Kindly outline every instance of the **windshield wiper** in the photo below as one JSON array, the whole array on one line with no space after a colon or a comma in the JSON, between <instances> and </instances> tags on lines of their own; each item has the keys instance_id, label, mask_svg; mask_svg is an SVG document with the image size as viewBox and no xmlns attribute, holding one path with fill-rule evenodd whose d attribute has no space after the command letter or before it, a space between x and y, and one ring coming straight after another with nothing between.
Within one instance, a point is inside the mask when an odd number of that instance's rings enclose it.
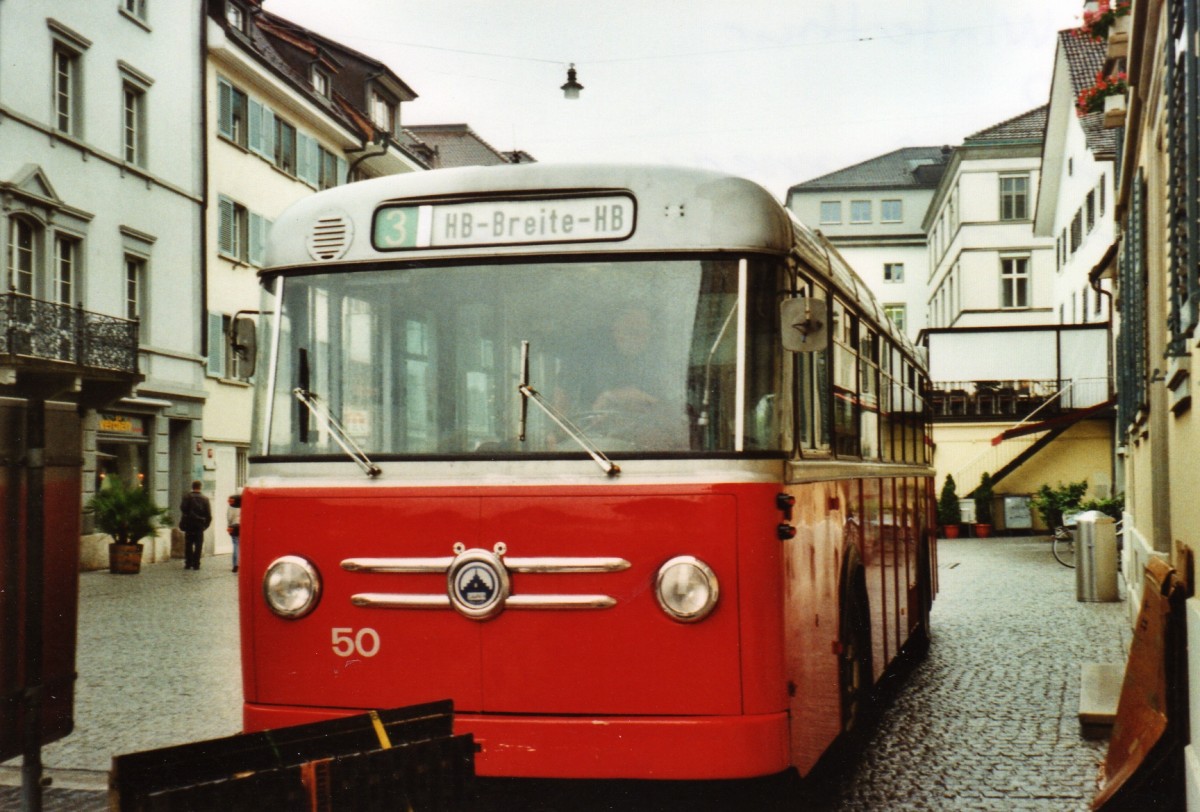
<instances>
[{"instance_id":1,"label":"windshield wiper","mask_svg":"<svg viewBox=\"0 0 1200 812\"><path fill-rule=\"evenodd\" d=\"M318 399L315 393L310 392L301 387L296 387L292 392L296 399L305 406L310 413L326 426L334 440L349 457L370 477L375 477L381 474L381 469L370 460L365 453L348 434L340 423Z\"/></svg>"},{"instance_id":2,"label":"windshield wiper","mask_svg":"<svg viewBox=\"0 0 1200 812\"><path fill-rule=\"evenodd\" d=\"M613 462L589 440L584 432L564 415L557 412L529 383L529 342L522 340L521 345L521 378L517 389L522 397L518 440L523 443L526 438L527 406L530 401L534 403L587 453L608 476L613 477L620 473L620 467Z\"/></svg>"}]
</instances>

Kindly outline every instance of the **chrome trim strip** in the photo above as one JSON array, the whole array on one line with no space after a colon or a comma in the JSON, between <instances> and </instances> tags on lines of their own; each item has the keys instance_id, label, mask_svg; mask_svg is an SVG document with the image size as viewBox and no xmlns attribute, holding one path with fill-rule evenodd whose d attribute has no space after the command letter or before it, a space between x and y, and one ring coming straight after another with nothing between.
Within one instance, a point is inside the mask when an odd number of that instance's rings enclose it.
<instances>
[{"instance_id":1,"label":"chrome trim strip","mask_svg":"<svg viewBox=\"0 0 1200 812\"><path fill-rule=\"evenodd\" d=\"M616 599L605 595L510 595L505 603L505 609L600 609L609 608L616 605Z\"/></svg>"},{"instance_id":2,"label":"chrome trim strip","mask_svg":"<svg viewBox=\"0 0 1200 812\"><path fill-rule=\"evenodd\" d=\"M343 560L340 568L351 572L382 573L446 573L455 558L448 557L406 558L354 558Z\"/></svg>"},{"instance_id":3,"label":"chrome trim strip","mask_svg":"<svg viewBox=\"0 0 1200 812\"><path fill-rule=\"evenodd\" d=\"M625 559L613 557L506 557L502 559L510 572L529 573L601 573L622 571L631 568L631 563Z\"/></svg>"},{"instance_id":4,"label":"chrome trim strip","mask_svg":"<svg viewBox=\"0 0 1200 812\"><path fill-rule=\"evenodd\" d=\"M359 593L351 596L351 603L356 606L370 608L416 609L422 608L447 609L451 608L451 600L447 594L399 594L377 593Z\"/></svg>"},{"instance_id":5,"label":"chrome trim strip","mask_svg":"<svg viewBox=\"0 0 1200 812\"><path fill-rule=\"evenodd\" d=\"M738 291L736 332L735 336L736 346L735 401L734 432L734 451L739 452L745 451L745 403L747 380L746 344L747 340L747 310L748 262L744 257L739 260L737 285Z\"/></svg>"},{"instance_id":6,"label":"chrome trim strip","mask_svg":"<svg viewBox=\"0 0 1200 812\"><path fill-rule=\"evenodd\" d=\"M606 609L616 605L616 598L604 595L569 595L554 594L550 595L510 595L504 603L505 609ZM359 593L351 596L351 603L355 606L366 608L395 609L449 609L453 607L449 595L425 594Z\"/></svg>"},{"instance_id":7,"label":"chrome trim strip","mask_svg":"<svg viewBox=\"0 0 1200 812\"><path fill-rule=\"evenodd\" d=\"M601 573L622 571L631 568L631 563L625 559L612 557L506 557L501 559L510 572L527 573ZM454 557L429 557L425 558L352 558L341 561L341 568L350 572L377 573L445 573L454 561Z\"/></svg>"},{"instance_id":8,"label":"chrome trim strip","mask_svg":"<svg viewBox=\"0 0 1200 812\"><path fill-rule=\"evenodd\" d=\"M281 325L283 321L281 313L282 301L283 275L279 275L275 281L274 300L272 304L274 311L268 367L267 395L261 401L265 410L265 415L254 414L253 419L263 418L264 422L261 453L265 455L270 454L270 440L273 428L274 401L277 375ZM256 398L254 405L258 406L260 402Z\"/></svg>"}]
</instances>

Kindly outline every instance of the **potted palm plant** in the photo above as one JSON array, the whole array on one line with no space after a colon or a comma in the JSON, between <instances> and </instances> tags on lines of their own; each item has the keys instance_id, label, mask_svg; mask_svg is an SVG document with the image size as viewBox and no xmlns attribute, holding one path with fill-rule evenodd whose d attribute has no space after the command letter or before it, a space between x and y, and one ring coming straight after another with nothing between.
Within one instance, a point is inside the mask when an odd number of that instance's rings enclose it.
<instances>
[{"instance_id":1,"label":"potted palm plant","mask_svg":"<svg viewBox=\"0 0 1200 812\"><path fill-rule=\"evenodd\" d=\"M96 528L113 539L109 546L110 573L119 574L134 574L140 572L143 547L140 540L157 532L158 528L170 526L167 509L158 506L149 492L140 486L129 486L114 474L104 479L104 485L88 502L85 509L92 513Z\"/></svg>"},{"instance_id":2,"label":"potted palm plant","mask_svg":"<svg viewBox=\"0 0 1200 812\"><path fill-rule=\"evenodd\" d=\"M975 523L974 528L977 537L990 537L992 528L992 515L993 487L989 473L983 472L979 485L972 494L975 504Z\"/></svg>"},{"instance_id":3,"label":"potted palm plant","mask_svg":"<svg viewBox=\"0 0 1200 812\"><path fill-rule=\"evenodd\" d=\"M958 538L961 520L961 509L956 491L956 484L952 475L947 475L942 487L937 506L938 521L942 527L944 537L949 539Z\"/></svg>"}]
</instances>

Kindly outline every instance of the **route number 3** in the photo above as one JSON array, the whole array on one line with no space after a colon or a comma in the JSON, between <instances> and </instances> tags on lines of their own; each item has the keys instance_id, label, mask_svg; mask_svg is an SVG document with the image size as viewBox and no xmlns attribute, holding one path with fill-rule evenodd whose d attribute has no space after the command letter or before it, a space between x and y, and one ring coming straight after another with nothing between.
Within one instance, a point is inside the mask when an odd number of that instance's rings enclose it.
<instances>
[{"instance_id":1,"label":"route number 3","mask_svg":"<svg viewBox=\"0 0 1200 812\"><path fill-rule=\"evenodd\" d=\"M356 654L362 657L369 658L374 656L378 653L380 646L380 639L378 633L370 627L360 629L356 632L353 628L343 627L333 627L332 632L332 650L337 656L345 658Z\"/></svg>"}]
</instances>

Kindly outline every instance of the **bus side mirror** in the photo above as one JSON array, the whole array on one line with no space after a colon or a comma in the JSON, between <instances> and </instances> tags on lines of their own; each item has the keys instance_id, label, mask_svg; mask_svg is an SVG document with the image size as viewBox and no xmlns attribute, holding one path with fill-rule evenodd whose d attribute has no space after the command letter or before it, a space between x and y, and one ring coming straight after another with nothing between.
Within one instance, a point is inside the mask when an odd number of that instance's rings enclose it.
<instances>
[{"instance_id":1,"label":"bus side mirror","mask_svg":"<svg viewBox=\"0 0 1200 812\"><path fill-rule=\"evenodd\" d=\"M257 350L256 325L253 318L249 316L235 316L231 325L229 338L231 353L234 363L234 377L241 379L247 379L253 376L255 371Z\"/></svg>"},{"instance_id":2,"label":"bus side mirror","mask_svg":"<svg viewBox=\"0 0 1200 812\"><path fill-rule=\"evenodd\" d=\"M809 298L792 298L781 301L781 318L782 340L784 349L792 352L803 353L814 352L826 349L828 342L828 329L827 306L824 300Z\"/></svg>"}]
</instances>

